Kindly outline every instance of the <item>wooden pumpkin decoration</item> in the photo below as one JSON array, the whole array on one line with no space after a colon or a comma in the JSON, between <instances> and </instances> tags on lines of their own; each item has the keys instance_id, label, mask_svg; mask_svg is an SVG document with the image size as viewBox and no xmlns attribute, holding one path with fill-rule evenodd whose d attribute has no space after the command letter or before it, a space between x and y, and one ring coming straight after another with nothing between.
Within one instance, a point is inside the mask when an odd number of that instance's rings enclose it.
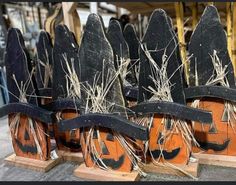
<instances>
[{"instance_id":1,"label":"wooden pumpkin decoration","mask_svg":"<svg viewBox=\"0 0 236 185\"><path fill-rule=\"evenodd\" d=\"M119 137L115 132L123 134L127 137L131 137L140 140L148 140L148 132L147 128L137 125L121 117L110 114L93 113L91 114L86 114L76 118L69 120L64 120L59 123L59 128L63 131L81 128L81 143L84 159L87 167L94 167L94 165L102 168L106 168L119 171L127 172L131 172L133 168L132 162L130 159L125 148L121 145L120 140L116 137ZM87 147L88 144L93 145L95 151L96 150L95 154L88 150ZM91 142L87 143L87 137L92 137ZM90 129L91 127L95 128L90 136ZM99 157L95 156L98 152Z\"/></svg>"},{"instance_id":2,"label":"wooden pumpkin decoration","mask_svg":"<svg viewBox=\"0 0 236 185\"><path fill-rule=\"evenodd\" d=\"M189 99L189 103L191 106L200 108L212 112L213 120L212 125L203 125L197 122L193 126L194 134L196 139L200 145L200 148L194 148L195 152L202 150L206 153L215 154L236 155L236 148L234 145L236 135L234 132L234 126L236 122L234 118L235 113L233 110L235 106L235 84L233 68L227 49L227 41L226 34L220 22L220 19L217 10L214 6L207 6L191 37L189 47L189 52L192 57L190 63L190 87L186 91L186 98Z\"/></svg>"},{"instance_id":3,"label":"wooden pumpkin decoration","mask_svg":"<svg viewBox=\"0 0 236 185\"><path fill-rule=\"evenodd\" d=\"M187 164L192 150L191 143L194 139L188 125L188 121L197 119L201 122L211 121L211 116L209 113L193 109L189 109L186 105L183 84L182 73L180 68L181 60L178 53L176 40L170 18L166 14L162 9L157 9L151 15L147 29L142 41L142 44L140 48L140 66L139 83L138 104L132 108L141 118L146 117L146 123L141 122L139 117L136 121L141 123L138 124L146 124L150 129L149 141L148 146L147 160L151 160L154 162L163 162L167 161L176 164Z\"/></svg>"},{"instance_id":4,"label":"wooden pumpkin decoration","mask_svg":"<svg viewBox=\"0 0 236 185\"><path fill-rule=\"evenodd\" d=\"M78 92L79 87L73 86L73 88L71 84L80 85L77 77L79 64L78 53L78 46L74 36L65 25L57 25L55 32L55 41L53 51L54 60L53 75L53 85L52 83L53 94L52 92L53 101L51 105L53 111L57 112L57 116L58 120L69 119L79 116L79 110L80 102L77 101L79 95ZM54 131L57 144L59 150L80 151L81 149L79 141L80 137L80 133L79 130L76 130L64 132L61 132L60 133L55 123Z\"/></svg>"},{"instance_id":5,"label":"wooden pumpkin decoration","mask_svg":"<svg viewBox=\"0 0 236 185\"><path fill-rule=\"evenodd\" d=\"M137 138L141 140L146 140L148 136L146 128L137 125L127 120L127 117L125 109L125 100L124 100L121 88L121 84L118 78L119 73L117 73L114 64L114 60L112 48L105 35L102 19L97 14L90 14L87 21L79 50L80 68L79 78L84 85L81 87L81 95L82 105L81 109L82 113L79 117L70 120L66 120L59 122L59 129L66 130L77 128L81 128L81 143L84 160L87 167L97 166L103 169L105 168L121 171L129 172L133 169L133 165L138 163L128 151L127 148L128 147L126 137L130 137Z\"/></svg>"},{"instance_id":6,"label":"wooden pumpkin decoration","mask_svg":"<svg viewBox=\"0 0 236 185\"><path fill-rule=\"evenodd\" d=\"M38 107L38 103L35 92L37 92L32 73L29 56L25 47L23 37L19 30L14 28L12 28L8 31L8 35L5 61L7 78L7 85L9 94L10 102L6 105L0 108L0 117L8 114L9 123L12 139L13 147L16 155L19 156L36 159L45 160L49 159L50 155L50 139L48 136L48 124L52 123L52 112L50 112Z\"/></svg>"}]
</instances>

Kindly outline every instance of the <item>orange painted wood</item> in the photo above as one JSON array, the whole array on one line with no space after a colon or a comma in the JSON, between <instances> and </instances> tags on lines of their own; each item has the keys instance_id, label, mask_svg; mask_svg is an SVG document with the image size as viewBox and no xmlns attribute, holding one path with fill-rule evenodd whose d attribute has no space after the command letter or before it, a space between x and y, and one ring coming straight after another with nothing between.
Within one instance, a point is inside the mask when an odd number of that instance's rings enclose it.
<instances>
[{"instance_id":1,"label":"orange painted wood","mask_svg":"<svg viewBox=\"0 0 236 185\"><path fill-rule=\"evenodd\" d=\"M58 129L56 124L54 124L54 131L55 137L57 144L57 146L59 150L75 152L81 151L81 149L75 149L69 148L63 145L60 141L60 139L62 139L66 141L66 142L70 142L71 140L72 139L79 143L80 141L80 131L81 130L77 129L74 131L70 131L60 132ZM62 120L75 118L76 117L80 115L74 110L65 110L67 111L63 111L61 115Z\"/></svg>"},{"instance_id":2,"label":"orange painted wood","mask_svg":"<svg viewBox=\"0 0 236 185\"><path fill-rule=\"evenodd\" d=\"M124 161L122 165L117 169L115 169L116 171L127 172L131 172L132 170L132 164L128 156L123 147L115 137L114 136L114 140L112 141L107 140L107 133L110 132L112 132L108 129L99 127L99 132L101 137L101 141L105 144L109 152L109 154L105 155L101 154L101 159L113 159L117 161L123 154L124 156ZM86 139L89 130L86 130L83 134L83 136L81 133L81 143L84 160L87 167L91 167L96 166L92 160L91 157L88 151L88 155L85 156L86 147ZM99 152L97 153L101 153L101 150L98 139L93 139L96 149Z\"/></svg>"},{"instance_id":3,"label":"orange painted wood","mask_svg":"<svg viewBox=\"0 0 236 185\"><path fill-rule=\"evenodd\" d=\"M21 115L20 118L20 123L18 129L17 135L16 136L13 130L10 130L12 139L13 148L16 155L17 156L19 156L33 159L44 160L48 160L50 156L50 147L51 149L50 142L50 138L45 134L48 134L48 131L46 127L41 122L37 121L37 123L38 129L35 128L36 132L36 136L39 142L42 152L42 159L39 154L26 153L21 150L18 145L16 141L16 139L24 146L31 146L35 147L36 146L35 143L32 133L29 127L28 117L24 115ZM10 125L15 116L15 114L11 114L10 116L9 114L9 125ZM29 137L26 141L25 137L25 133L26 131Z\"/></svg>"},{"instance_id":4,"label":"orange painted wood","mask_svg":"<svg viewBox=\"0 0 236 185\"><path fill-rule=\"evenodd\" d=\"M163 120L163 116L161 115L155 114L153 122L153 125L150 130L149 142L149 146L150 150L153 150L160 149L160 147L165 150L169 152L177 148L180 148L180 152L179 153L175 158L168 160L169 163L178 164L187 164L190 155L190 151L188 149L186 144L183 140L180 132L175 128L170 129L165 131L167 136L163 144L160 146L157 141L158 141L158 139L159 133L164 132L164 128L165 126L162 120ZM163 161L163 160L164 159L160 160Z\"/></svg>"},{"instance_id":5,"label":"orange painted wood","mask_svg":"<svg viewBox=\"0 0 236 185\"><path fill-rule=\"evenodd\" d=\"M210 127L210 125L204 125L200 123L195 123L193 128L194 132L194 136L200 141L205 142L209 142L214 143L221 144L230 138L230 142L228 146L225 150L221 151L215 151L211 150L203 151L203 153L211 154L228 155L236 155L236 148L235 144L236 140L236 132L234 132L231 126L226 122L222 122L222 117L224 109L224 101L216 98L212 99L208 98L209 99L202 99L200 102L200 108L204 110L211 111L212 113L213 119L213 123L216 129L216 133L209 133ZM197 147L193 147L193 152L199 152L203 150Z\"/></svg>"}]
</instances>

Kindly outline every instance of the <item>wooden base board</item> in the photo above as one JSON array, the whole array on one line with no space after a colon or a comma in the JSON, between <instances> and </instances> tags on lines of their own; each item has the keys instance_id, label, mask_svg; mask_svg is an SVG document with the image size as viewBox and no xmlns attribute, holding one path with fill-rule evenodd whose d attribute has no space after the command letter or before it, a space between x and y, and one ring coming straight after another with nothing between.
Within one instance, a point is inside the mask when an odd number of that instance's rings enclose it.
<instances>
[{"instance_id":1,"label":"wooden base board","mask_svg":"<svg viewBox=\"0 0 236 185\"><path fill-rule=\"evenodd\" d=\"M86 167L85 163L82 163L81 165L77 167L74 171L74 175L80 178L91 180L102 181L138 181L140 178L140 174L139 176L138 172L134 172L134 171L130 173L125 172L111 171L106 171L99 168L93 167Z\"/></svg>"},{"instance_id":2,"label":"wooden base board","mask_svg":"<svg viewBox=\"0 0 236 185\"><path fill-rule=\"evenodd\" d=\"M213 165L218 166L229 167L236 168L236 156L219 155L211 154L197 153L193 153L193 156L198 159L199 159L199 163L202 164Z\"/></svg>"},{"instance_id":3,"label":"wooden base board","mask_svg":"<svg viewBox=\"0 0 236 185\"><path fill-rule=\"evenodd\" d=\"M63 157L61 158L65 161L71 161L80 163L84 161L82 152L72 152L60 150L57 151L58 156Z\"/></svg>"},{"instance_id":4,"label":"wooden base board","mask_svg":"<svg viewBox=\"0 0 236 185\"><path fill-rule=\"evenodd\" d=\"M33 159L28 158L24 157L17 156L14 154L12 154L4 159L5 162L9 164L13 165L30 169L43 172L47 172L48 171L54 167L61 162L61 158L60 157L56 159L50 159L46 161L44 161Z\"/></svg>"},{"instance_id":5,"label":"wooden base board","mask_svg":"<svg viewBox=\"0 0 236 185\"><path fill-rule=\"evenodd\" d=\"M198 173L199 165L198 159L194 162L190 162L186 165L180 165L176 164L174 165L182 170L175 169L166 165L164 166L160 165L156 165L152 163L147 164L143 165L143 167L142 168L144 172L151 173L169 174L171 175L186 176L188 174L189 174L195 177L198 177ZM186 174L182 172L182 171L186 172Z\"/></svg>"}]
</instances>

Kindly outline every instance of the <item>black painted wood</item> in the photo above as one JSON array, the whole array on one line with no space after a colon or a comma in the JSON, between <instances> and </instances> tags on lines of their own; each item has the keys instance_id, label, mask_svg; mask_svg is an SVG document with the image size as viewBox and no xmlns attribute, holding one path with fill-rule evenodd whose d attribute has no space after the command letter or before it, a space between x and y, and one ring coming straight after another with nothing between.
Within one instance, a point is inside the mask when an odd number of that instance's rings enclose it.
<instances>
[{"instance_id":1,"label":"black painted wood","mask_svg":"<svg viewBox=\"0 0 236 185\"><path fill-rule=\"evenodd\" d=\"M7 37L7 31L6 24L3 17L2 13L2 9L0 7L0 66L2 66L4 62L4 56L6 47Z\"/></svg>"},{"instance_id":2,"label":"black painted wood","mask_svg":"<svg viewBox=\"0 0 236 185\"><path fill-rule=\"evenodd\" d=\"M47 111L46 110L31 104L25 103L10 103L0 108L0 117L2 117L8 115L12 113L21 113L30 117L31 118L41 121L43 123L47 124L51 124L55 118L53 112Z\"/></svg>"},{"instance_id":3,"label":"black painted wood","mask_svg":"<svg viewBox=\"0 0 236 185\"><path fill-rule=\"evenodd\" d=\"M227 49L227 39L226 34L220 21L220 18L216 7L212 6L207 6L204 11L202 16L191 37L189 45L189 54L193 56L190 61L190 86L195 86L195 67L197 67L198 81L199 85L205 85L211 76L213 74L214 70L212 62L210 55L213 55L213 51L216 50L219 58L223 66L223 67L227 65L226 71L227 75L226 76L229 82L231 88L235 88L235 85L233 67Z\"/></svg>"},{"instance_id":4,"label":"black painted wood","mask_svg":"<svg viewBox=\"0 0 236 185\"><path fill-rule=\"evenodd\" d=\"M133 107L131 109L139 115L152 114L154 113L167 115L175 117L179 119L186 120L198 121L203 123L210 124L212 123L212 116L211 112L204 111L200 109L197 109L193 108L180 104L171 102L159 101L152 101L150 102L144 102L140 103Z\"/></svg>"},{"instance_id":5,"label":"black painted wood","mask_svg":"<svg viewBox=\"0 0 236 185\"><path fill-rule=\"evenodd\" d=\"M6 51L5 63L6 67L7 83L8 91L11 92L10 94L9 92L9 101L10 103L19 102L19 101L16 97L20 98L20 93L13 78L13 74L14 74L19 85L19 87L22 81L24 85L30 78L30 73L32 69L31 62L29 55L25 47L24 40L22 35L19 29L15 28L10 28L8 32L7 44ZM28 95L32 95L35 97L29 96L27 96L27 102L33 104L37 105L38 104L37 100L35 96L37 91L35 84L33 83L34 81L33 76L29 83L26 93ZM14 93L14 97L11 93Z\"/></svg>"},{"instance_id":6,"label":"black painted wood","mask_svg":"<svg viewBox=\"0 0 236 185\"><path fill-rule=\"evenodd\" d=\"M85 82L93 86L95 75L101 74L97 85L101 85L102 80L101 76L102 71L104 72L103 77L106 79L107 75L108 71L110 71L111 75L115 75L116 69L115 71L113 51L111 46L105 35L103 21L98 15L94 14L90 14L85 27L83 36L81 41L81 45L79 51L80 69L79 74L80 81L86 85ZM108 101L116 103L118 105L125 106L125 101L122 92L122 88L118 78L117 78L113 84L107 95L105 99ZM123 108L118 106L113 109L115 113L116 112L124 112ZM87 95L82 89L82 100L86 100ZM105 79L105 84L107 82ZM104 71L103 69L104 66Z\"/></svg>"},{"instance_id":7,"label":"black painted wood","mask_svg":"<svg viewBox=\"0 0 236 185\"><path fill-rule=\"evenodd\" d=\"M125 87L124 88L124 93L127 99L134 100L132 101L137 101L138 95L138 87L127 86Z\"/></svg>"},{"instance_id":8,"label":"black painted wood","mask_svg":"<svg viewBox=\"0 0 236 185\"><path fill-rule=\"evenodd\" d=\"M47 110L56 112L58 111L69 110L67 109L74 110L80 110L81 106L81 100L77 99L76 100L67 98L62 98L64 99L59 99L51 102L45 105L42 105L42 109L43 108Z\"/></svg>"},{"instance_id":9,"label":"black painted wood","mask_svg":"<svg viewBox=\"0 0 236 185\"><path fill-rule=\"evenodd\" d=\"M162 64L162 59L164 52L168 56L167 75L170 79L170 83L172 84L171 90L171 94L174 102L184 104L186 103L184 95L183 86L182 73L180 68L178 68L181 63L179 55L177 50L178 48L175 37L172 24L170 26L170 20L163 9L156 9L152 14L150 18L148 26L144 36L142 40L142 44L145 44L150 52L152 57L160 68ZM149 60L140 47L140 64L139 87L139 94L138 101L141 102L150 98L152 94L144 89L150 86L155 87L152 81L148 75L151 75L151 71L150 67Z\"/></svg>"},{"instance_id":10,"label":"black painted wood","mask_svg":"<svg viewBox=\"0 0 236 185\"><path fill-rule=\"evenodd\" d=\"M148 128L139 125L131 122L126 119L125 119L120 116L112 115L112 114L92 113L94 114L87 114L68 120L64 120L57 123L60 131L64 131L81 128L87 127L98 126L106 128L109 128L119 133L124 134L133 138L143 140L148 140Z\"/></svg>"},{"instance_id":11,"label":"black painted wood","mask_svg":"<svg viewBox=\"0 0 236 185\"><path fill-rule=\"evenodd\" d=\"M52 88L40 88L39 90L38 88L39 96L51 97L52 92Z\"/></svg>"},{"instance_id":12,"label":"black painted wood","mask_svg":"<svg viewBox=\"0 0 236 185\"><path fill-rule=\"evenodd\" d=\"M78 51L79 47L77 43L76 42L75 38L69 30L65 25L57 25L55 31L55 41L53 51L54 62L53 65L53 81L52 88L53 90L52 94L54 101L58 98L65 98L67 97L66 86L66 79L65 75L69 73L68 72L65 59L64 59L63 55L64 53L67 57L68 62L71 68L72 64L72 61L74 61L74 67L77 74L79 73L79 60Z\"/></svg>"},{"instance_id":13,"label":"black painted wood","mask_svg":"<svg viewBox=\"0 0 236 185\"><path fill-rule=\"evenodd\" d=\"M215 151L217 152L222 151L226 149L227 149L228 146L231 140L229 139L228 139L221 144L208 142L204 142L197 140L197 141L199 144L201 149L206 150L204 151L211 150Z\"/></svg>"},{"instance_id":14,"label":"black painted wood","mask_svg":"<svg viewBox=\"0 0 236 185\"><path fill-rule=\"evenodd\" d=\"M38 88L44 88L44 84L45 68L41 63L40 65L40 61L45 64L49 63L52 67L53 61L53 48L50 36L46 31L41 31L39 37L39 39L36 45L37 51L36 56L37 54L36 61L36 73L35 71L36 80ZM51 88L51 80L49 80L48 85L46 88Z\"/></svg>"},{"instance_id":15,"label":"black painted wood","mask_svg":"<svg viewBox=\"0 0 236 185\"><path fill-rule=\"evenodd\" d=\"M185 93L186 99L192 99L199 98L210 97L219 98L225 100L231 101L232 102L236 102L236 91L235 89L219 86L197 86L193 87L190 87L185 89Z\"/></svg>"},{"instance_id":16,"label":"black painted wood","mask_svg":"<svg viewBox=\"0 0 236 185\"><path fill-rule=\"evenodd\" d=\"M129 51L131 62L131 66L130 64L129 68L130 66L133 71L135 66L139 67L139 51L140 41L137 35L137 33L134 27L134 25L129 23L129 24L126 25L123 32L124 37L129 47Z\"/></svg>"},{"instance_id":17,"label":"black painted wood","mask_svg":"<svg viewBox=\"0 0 236 185\"><path fill-rule=\"evenodd\" d=\"M156 150L151 151L152 155L155 159L158 159L160 157L161 153L166 161L167 160L173 159L178 155L180 151L180 147L177 148L172 150L173 151L162 150L162 151L158 149Z\"/></svg>"},{"instance_id":18,"label":"black painted wood","mask_svg":"<svg viewBox=\"0 0 236 185\"><path fill-rule=\"evenodd\" d=\"M112 47L114 55L114 63L117 70L119 65L121 65L121 58L125 59L124 60L124 62L128 60L130 60L129 48L128 45L125 40L119 21L115 20L111 20L109 23L109 26L107 32L107 37ZM132 72L125 77L128 82L132 85L134 85L136 84L136 80L135 76L134 71L129 71Z\"/></svg>"}]
</instances>

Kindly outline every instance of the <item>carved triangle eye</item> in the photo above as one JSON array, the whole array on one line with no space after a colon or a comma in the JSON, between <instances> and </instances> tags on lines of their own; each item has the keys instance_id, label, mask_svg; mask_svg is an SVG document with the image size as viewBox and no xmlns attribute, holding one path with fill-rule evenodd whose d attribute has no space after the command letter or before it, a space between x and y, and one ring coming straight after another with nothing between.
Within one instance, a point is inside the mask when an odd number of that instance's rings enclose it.
<instances>
[{"instance_id":1,"label":"carved triangle eye","mask_svg":"<svg viewBox=\"0 0 236 185\"><path fill-rule=\"evenodd\" d=\"M217 133L217 129L215 125L215 123L213 123L209 131L207 132L212 133Z\"/></svg>"},{"instance_id":2,"label":"carved triangle eye","mask_svg":"<svg viewBox=\"0 0 236 185\"><path fill-rule=\"evenodd\" d=\"M112 134L110 133L108 133L106 139L106 140L110 141L114 141L114 138Z\"/></svg>"},{"instance_id":3,"label":"carved triangle eye","mask_svg":"<svg viewBox=\"0 0 236 185\"><path fill-rule=\"evenodd\" d=\"M101 143L102 153L104 155L109 155L110 154L104 142Z\"/></svg>"},{"instance_id":4,"label":"carved triangle eye","mask_svg":"<svg viewBox=\"0 0 236 185\"><path fill-rule=\"evenodd\" d=\"M28 132L26 128L25 131L24 136L24 140L30 140L30 137Z\"/></svg>"}]
</instances>

